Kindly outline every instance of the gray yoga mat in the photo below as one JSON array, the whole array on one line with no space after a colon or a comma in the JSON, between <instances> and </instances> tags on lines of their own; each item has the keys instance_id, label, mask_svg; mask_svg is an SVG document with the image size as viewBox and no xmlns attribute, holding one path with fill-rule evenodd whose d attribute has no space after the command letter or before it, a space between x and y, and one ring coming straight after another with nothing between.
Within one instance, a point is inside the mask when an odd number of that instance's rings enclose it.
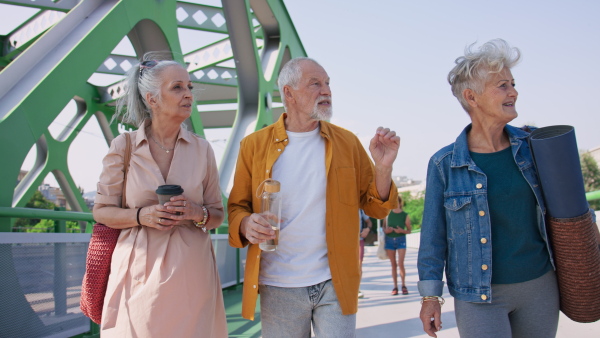
<instances>
[{"instance_id":1,"label":"gray yoga mat","mask_svg":"<svg viewBox=\"0 0 600 338\"><path fill-rule=\"evenodd\" d=\"M558 125L540 128L533 131L530 136L530 142L548 212L554 218L570 218L580 216L586 213L589 207L586 199L582 173L574 128L566 125Z\"/></svg>"}]
</instances>

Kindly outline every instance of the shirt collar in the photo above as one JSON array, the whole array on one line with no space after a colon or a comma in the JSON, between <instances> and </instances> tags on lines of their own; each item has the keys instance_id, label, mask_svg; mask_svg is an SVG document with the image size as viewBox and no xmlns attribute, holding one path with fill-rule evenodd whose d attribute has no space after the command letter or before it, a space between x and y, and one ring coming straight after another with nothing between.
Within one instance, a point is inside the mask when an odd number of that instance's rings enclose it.
<instances>
[{"instance_id":1,"label":"shirt collar","mask_svg":"<svg viewBox=\"0 0 600 338\"><path fill-rule=\"evenodd\" d=\"M288 136L285 127L285 118L287 117L287 113L283 113L275 124L274 127L274 142L282 142L288 138ZM329 138L330 132L330 123L325 121L319 121L320 125L320 135L325 138Z\"/></svg>"},{"instance_id":2,"label":"shirt collar","mask_svg":"<svg viewBox=\"0 0 600 338\"><path fill-rule=\"evenodd\" d=\"M136 146L139 146L141 142L145 140L148 142L148 137L145 131L146 127L150 124L150 120L146 120L142 125L142 127L138 129L138 133L139 137L136 137L135 144L136 142ZM191 142L193 135L192 136L193 133L184 128L182 123L180 127L180 131L179 131L177 140L176 142L180 140L181 139L189 143Z\"/></svg>"},{"instance_id":3,"label":"shirt collar","mask_svg":"<svg viewBox=\"0 0 600 338\"><path fill-rule=\"evenodd\" d=\"M287 114L283 112L274 126L274 137L273 141L277 143L282 142L288 138L287 133L285 129L285 119L287 116Z\"/></svg>"}]
</instances>

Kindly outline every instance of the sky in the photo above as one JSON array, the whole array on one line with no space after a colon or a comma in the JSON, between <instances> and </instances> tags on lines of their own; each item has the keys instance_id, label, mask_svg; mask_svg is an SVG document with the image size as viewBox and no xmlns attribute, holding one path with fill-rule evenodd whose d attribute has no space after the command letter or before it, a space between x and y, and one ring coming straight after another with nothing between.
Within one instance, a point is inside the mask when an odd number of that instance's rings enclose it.
<instances>
[{"instance_id":1,"label":"sky","mask_svg":"<svg viewBox=\"0 0 600 338\"><path fill-rule=\"evenodd\" d=\"M285 2L308 55L321 63L331 78L334 115L333 122L357 133L365 146L379 124L395 130L401 138L401 146L393 173L424 181L429 157L442 147L453 142L470 120L451 92L446 78L457 57L463 55L465 47L475 42L479 45L495 38L502 38L521 51L522 60L512 71L519 93L516 105L519 116L511 125L533 124L539 127L563 124L574 126L579 149L600 147L600 70L597 65L600 52L600 2L594 1L463 1L406 1L384 0L376 1L290 0Z\"/></svg>"},{"instance_id":2,"label":"sky","mask_svg":"<svg viewBox=\"0 0 600 338\"><path fill-rule=\"evenodd\" d=\"M446 78L456 58L462 55L466 46L475 42L479 45L493 38L502 38L522 52L521 62L512 69L519 95L516 105L519 117L510 124L520 126L528 123L539 127L563 124L574 126L579 148L585 151L600 146L600 69L597 65L600 52L600 2L575 0L566 1L540 0L495 2L458 0L412 1L383 0L375 1L339 0L285 0L288 11L308 55L321 63L331 78L333 113L332 122L356 133L366 147L378 126L390 127L401 137L401 147L392 173L416 180L425 180L428 158L443 146L452 143L469 122L468 117L450 91ZM94 190L100 171L100 162L107 149L96 126L91 122L81 133L81 143L72 145L87 153L87 170L72 172L76 181L87 191ZM213 130L206 133L207 139L211 140L217 157L222 156L229 130ZM182 35L183 53L197 45L200 38L194 35ZM69 164L81 161L81 157L69 155ZM194 1L214 5L216 0ZM90 150L90 142L99 144Z\"/></svg>"}]
</instances>

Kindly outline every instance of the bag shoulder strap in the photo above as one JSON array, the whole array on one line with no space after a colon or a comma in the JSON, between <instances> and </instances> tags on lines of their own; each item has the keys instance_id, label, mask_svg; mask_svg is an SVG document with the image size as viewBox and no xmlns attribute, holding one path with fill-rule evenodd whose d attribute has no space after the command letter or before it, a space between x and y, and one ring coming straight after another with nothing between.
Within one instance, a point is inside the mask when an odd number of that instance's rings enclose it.
<instances>
[{"instance_id":1,"label":"bag shoulder strap","mask_svg":"<svg viewBox=\"0 0 600 338\"><path fill-rule=\"evenodd\" d=\"M126 141L126 147L124 157L124 177L122 193L122 202L121 207L124 208L126 207L126 185L129 168L130 161L131 155L131 140L130 133L126 131L125 135Z\"/></svg>"}]
</instances>

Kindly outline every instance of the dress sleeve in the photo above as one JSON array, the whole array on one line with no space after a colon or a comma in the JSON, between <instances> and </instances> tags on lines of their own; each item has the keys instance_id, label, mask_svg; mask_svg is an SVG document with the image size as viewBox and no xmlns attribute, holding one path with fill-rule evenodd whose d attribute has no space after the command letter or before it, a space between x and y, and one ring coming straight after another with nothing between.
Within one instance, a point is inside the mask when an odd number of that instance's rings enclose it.
<instances>
[{"instance_id":1,"label":"dress sleeve","mask_svg":"<svg viewBox=\"0 0 600 338\"><path fill-rule=\"evenodd\" d=\"M126 141L124 135L118 135L112 142L107 154L102 161L103 168L97 186L97 193L95 199L95 203L114 206L121 207L122 192L124 177L124 154Z\"/></svg>"},{"instance_id":2,"label":"dress sleeve","mask_svg":"<svg viewBox=\"0 0 600 338\"><path fill-rule=\"evenodd\" d=\"M207 144L207 156L206 160L207 166L206 176L204 177L203 184L203 201L205 206L223 211L223 207L222 198L219 182L219 176L215 158L214 152L210 144Z\"/></svg>"},{"instance_id":3,"label":"dress sleeve","mask_svg":"<svg viewBox=\"0 0 600 338\"><path fill-rule=\"evenodd\" d=\"M445 208L444 207L444 178L440 169L432 159L429 163L428 168L426 184L425 203L420 238L420 246L418 256L418 271L419 277L418 288L421 296L441 296L443 287L442 277L446 259L447 245Z\"/></svg>"}]
</instances>

